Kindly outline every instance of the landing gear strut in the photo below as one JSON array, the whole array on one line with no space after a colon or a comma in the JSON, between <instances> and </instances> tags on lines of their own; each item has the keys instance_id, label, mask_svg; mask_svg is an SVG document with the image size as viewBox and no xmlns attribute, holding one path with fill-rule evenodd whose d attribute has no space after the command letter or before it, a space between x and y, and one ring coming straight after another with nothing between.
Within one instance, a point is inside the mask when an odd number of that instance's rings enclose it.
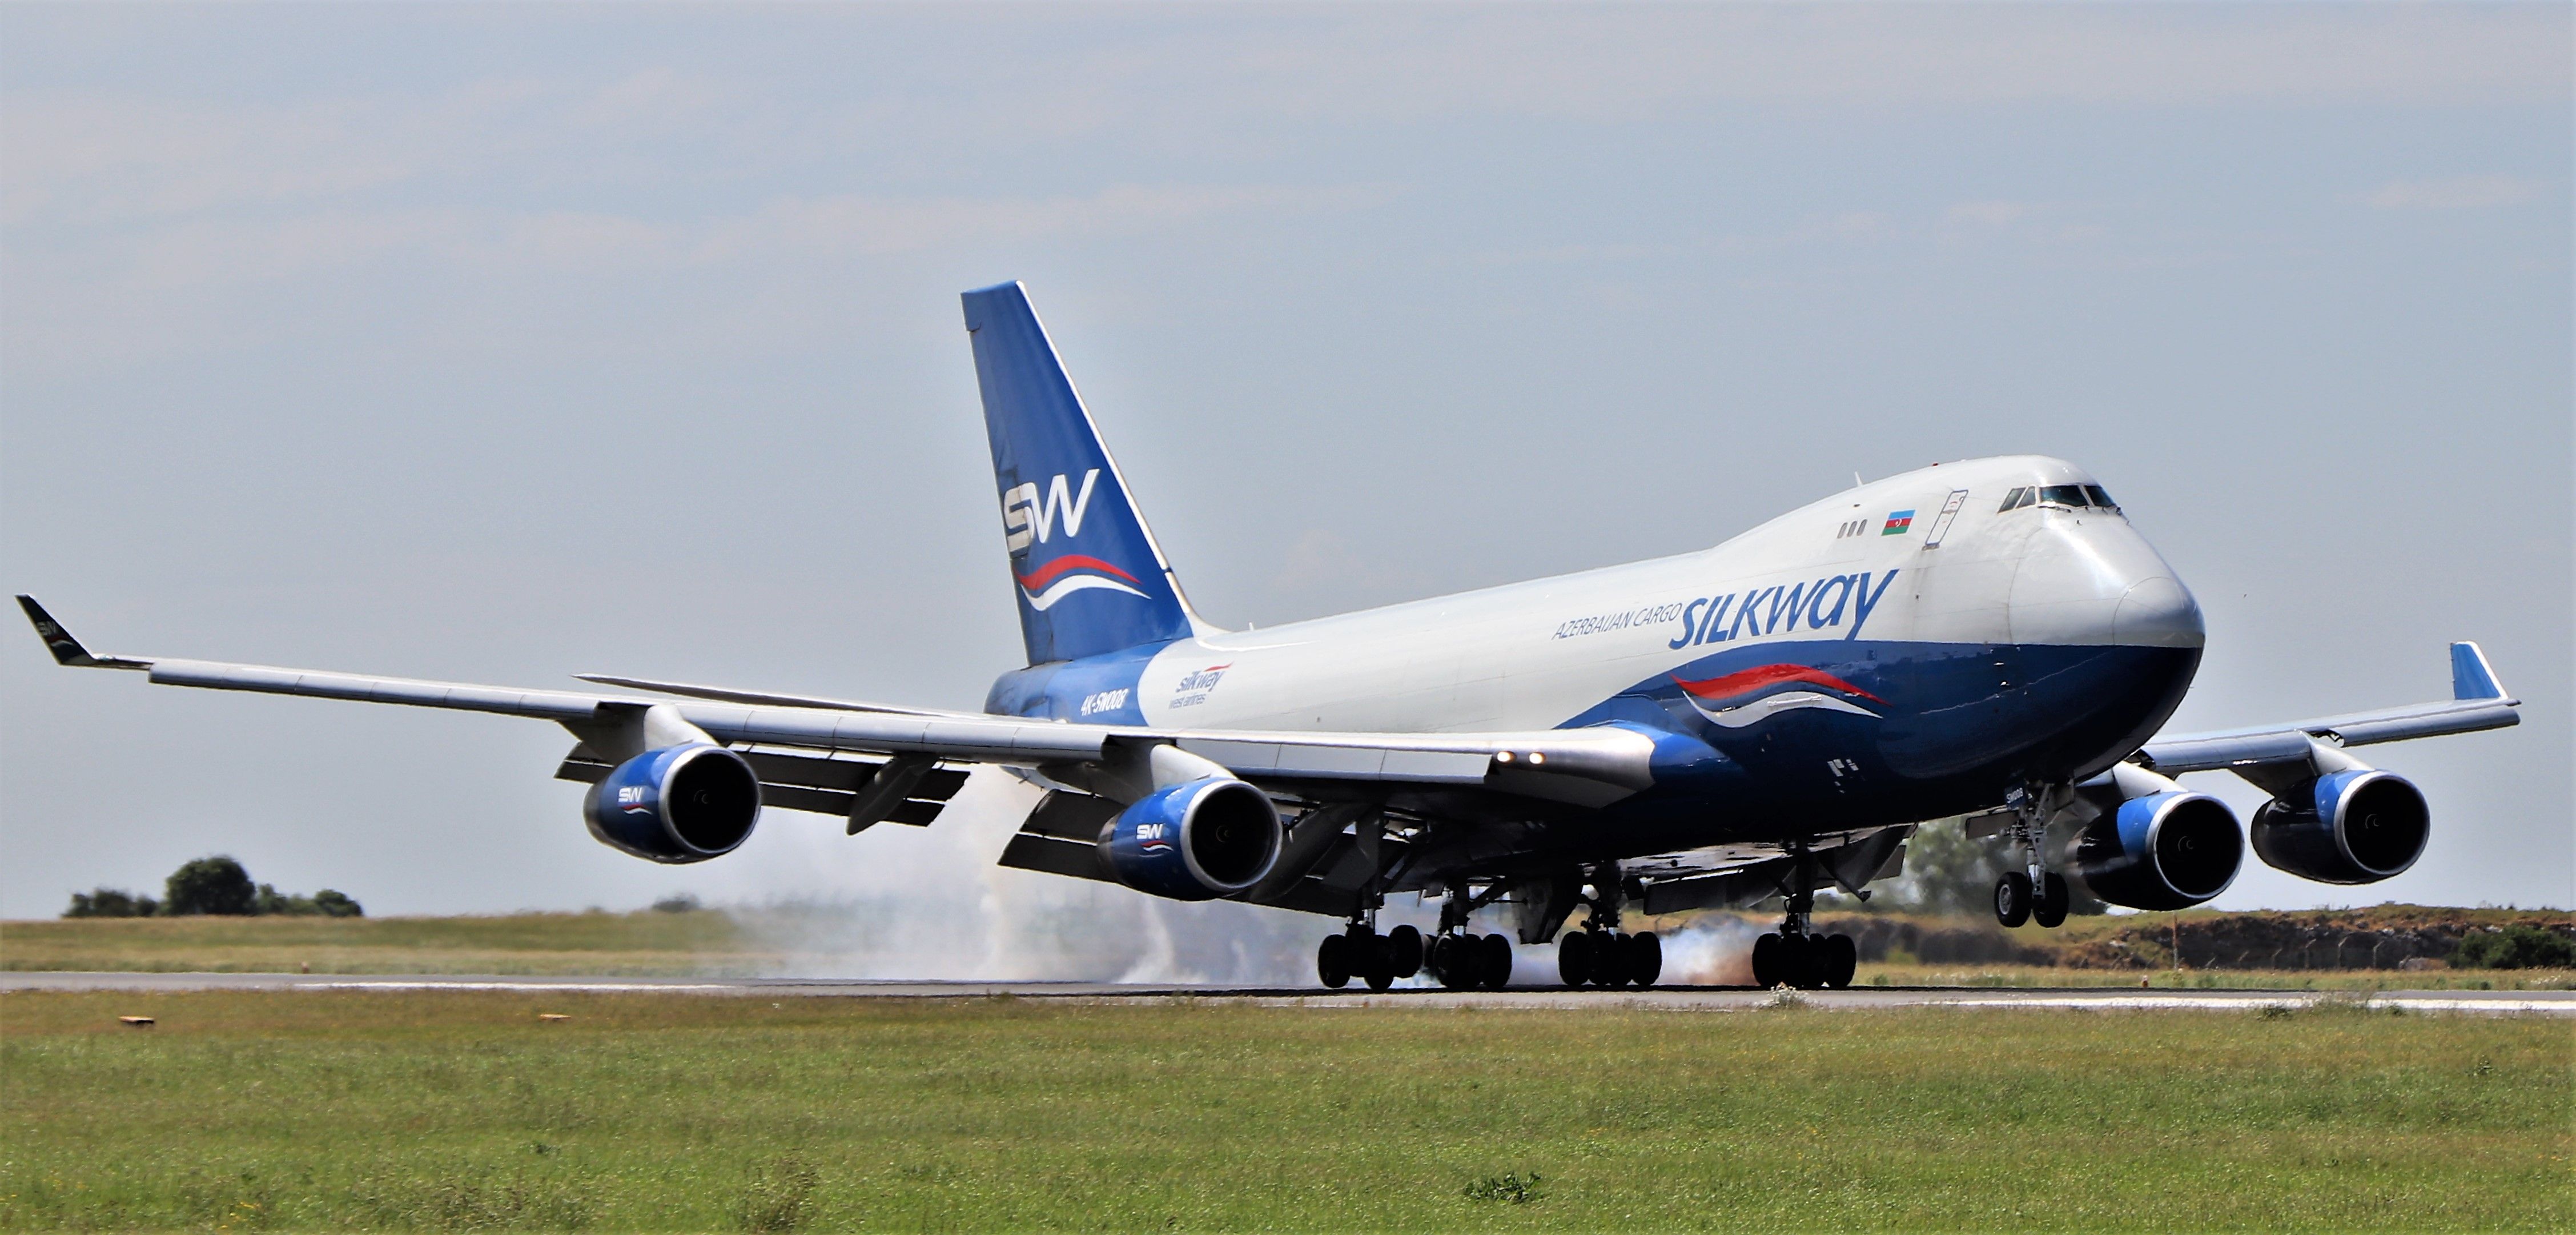
<instances>
[{"instance_id":1,"label":"landing gear strut","mask_svg":"<svg viewBox=\"0 0 2576 1235\"><path fill-rule=\"evenodd\" d=\"M2008 825L2009 836L2024 855L2025 871L2004 873L1997 881L1994 893L1994 908L1998 923L2010 929L2031 920L2045 929L2061 926L2069 906L2069 890L2062 875L2045 869L2046 822L2058 796L2042 785L2014 791L2007 803L2015 810L2014 821Z\"/></svg>"},{"instance_id":2,"label":"landing gear strut","mask_svg":"<svg viewBox=\"0 0 2576 1235\"><path fill-rule=\"evenodd\" d=\"M1566 934L1557 941L1559 976L1568 987L1579 987L1588 984L1607 989L1633 982L1640 987L1650 987L1659 979L1662 962L1660 942L1651 931L1630 935L1619 932L1622 891L1619 872L1615 864L1604 864L1590 873L1589 912L1582 930Z\"/></svg>"},{"instance_id":3,"label":"landing gear strut","mask_svg":"<svg viewBox=\"0 0 2576 1235\"><path fill-rule=\"evenodd\" d=\"M1848 987L1858 964L1856 942L1846 935L1816 936L1811 930L1813 899L1811 863L1803 855L1794 868L1786 895L1784 919L1779 932L1763 934L1756 940L1751 959L1755 985L1766 988L1782 985L1803 989Z\"/></svg>"}]
</instances>

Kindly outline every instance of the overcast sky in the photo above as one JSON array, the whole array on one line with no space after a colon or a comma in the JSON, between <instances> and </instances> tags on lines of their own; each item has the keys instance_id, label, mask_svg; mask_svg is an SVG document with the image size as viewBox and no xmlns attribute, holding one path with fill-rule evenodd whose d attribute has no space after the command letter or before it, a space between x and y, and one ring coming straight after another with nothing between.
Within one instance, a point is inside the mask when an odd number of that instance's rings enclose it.
<instances>
[{"instance_id":1,"label":"overcast sky","mask_svg":"<svg viewBox=\"0 0 2576 1235\"><path fill-rule=\"evenodd\" d=\"M96 648L550 687L594 670L972 708L1019 651L958 291L1023 278L1195 600L1220 624L1274 622L1697 548L1850 483L1946 459L2032 450L2072 458L2098 474L2201 597L2210 650L2177 727L2219 727L2446 696L2446 640L2479 639L2525 707L2521 728L2369 751L2426 788L2438 822L2416 870L2373 888L2329 888L2249 865L2220 906L2576 901L2571 815L2571 9L2531 6L1291 7L11 6L0 7L0 564ZM0 639L0 915L45 916L93 884L150 888L185 858L226 851L284 889L343 888L379 914L635 905L679 889L721 901L894 897L963 931L1013 905L1132 924L1131 894L993 871L1011 789L978 785L954 821L845 839L831 819L777 813L730 859L662 869L597 846L552 768L571 740L539 722L155 688L130 675L58 671L27 633ZM2250 810L2258 794L2216 775L2193 778Z\"/></svg>"}]
</instances>

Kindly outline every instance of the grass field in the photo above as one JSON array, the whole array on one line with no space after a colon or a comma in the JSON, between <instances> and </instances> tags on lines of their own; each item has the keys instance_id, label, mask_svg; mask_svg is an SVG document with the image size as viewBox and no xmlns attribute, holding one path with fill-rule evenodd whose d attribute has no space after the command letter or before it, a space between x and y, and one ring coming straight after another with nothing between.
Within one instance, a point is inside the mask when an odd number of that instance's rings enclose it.
<instances>
[{"instance_id":1,"label":"grass field","mask_svg":"<svg viewBox=\"0 0 2576 1235\"><path fill-rule=\"evenodd\" d=\"M2285 1014L1771 1010L1731 1013L1318 1010L1227 1005L1092 1005L1003 1000L881 1001L422 993L0 994L1 1224L10 1229L525 1229L688 1230L1072 1228L2325 1229L2568 1229L2576 1224L2576 1052L2565 1022L2395 1015L2331 1006ZM120 1027L117 1014L156 1015L153 1029Z\"/></svg>"},{"instance_id":2,"label":"grass field","mask_svg":"<svg viewBox=\"0 0 2576 1235\"><path fill-rule=\"evenodd\" d=\"M338 919L319 917L196 917L0 921L0 968L17 971L282 972L544 974L635 976L749 975L773 971L787 962L782 954L766 949L731 916L721 911L704 910L682 913L535 913L515 915Z\"/></svg>"},{"instance_id":3,"label":"grass field","mask_svg":"<svg viewBox=\"0 0 2576 1235\"><path fill-rule=\"evenodd\" d=\"M0 921L0 969L65 971L397 973L638 976L747 976L815 973L818 959L782 950L776 941L800 935L777 919L814 909L540 914L414 918L222 917ZM2181 986L2321 990L2399 987L2418 989L2564 989L2576 980L2568 971L2105 970L2006 964L1863 963L1855 979L1859 984L1994 986ZM2054 936L2028 926L2016 936L2084 941L2114 928L2122 919L2075 919ZM1526 977L1546 970L1546 953L1534 953ZM1676 920L1651 924L1670 931L1681 924Z\"/></svg>"}]
</instances>

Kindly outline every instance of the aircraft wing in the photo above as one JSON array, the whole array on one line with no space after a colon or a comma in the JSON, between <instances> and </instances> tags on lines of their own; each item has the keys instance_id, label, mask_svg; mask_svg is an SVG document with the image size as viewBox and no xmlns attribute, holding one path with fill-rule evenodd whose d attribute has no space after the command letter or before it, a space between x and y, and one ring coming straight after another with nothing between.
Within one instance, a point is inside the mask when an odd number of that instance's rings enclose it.
<instances>
[{"instance_id":1,"label":"aircraft wing","mask_svg":"<svg viewBox=\"0 0 2576 1235\"><path fill-rule=\"evenodd\" d=\"M2473 641L2450 644L2454 686L2453 699L2269 725L2203 733L2160 736L2141 749L2142 762L2164 774L2308 761L2313 743L2320 740L2347 747L2517 725L2519 701L2505 693L2481 650Z\"/></svg>"},{"instance_id":2,"label":"aircraft wing","mask_svg":"<svg viewBox=\"0 0 2576 1235\"><path fill-rule=\"evenodd\" d=\"M1652 739L1620 728L1456 734L1199 730L1075 724L965 713L862 711L829 700L765 703L653 700L611 695L375 676L163 657L93 655L29 596L18 600L59 664L140 671L158 684L475 711L556 721L583 735L646 711L686 721L719 742L817 751L926 756L944 762L1029 766L1114 760L1136 746L1171 745L1216 763L1259 786L1296 788L1339 782L1388 782L1429 787L1484 788L1544 800L1597 806L1651 786Z\"/></svg>"}]
</instances>

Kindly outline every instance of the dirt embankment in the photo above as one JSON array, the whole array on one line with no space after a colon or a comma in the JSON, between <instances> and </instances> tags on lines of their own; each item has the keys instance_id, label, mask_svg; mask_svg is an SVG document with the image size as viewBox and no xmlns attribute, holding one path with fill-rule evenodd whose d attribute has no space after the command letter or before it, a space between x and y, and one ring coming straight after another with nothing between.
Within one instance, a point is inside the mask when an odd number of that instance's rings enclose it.
<instances>
[{"instance_id":1,"label":"dirt embankment","mask_svg":"<svg viewBox=\"0 0 2576 1235\"><path fill-rule=\"evenodd\" d=\"M2564 913L2434 910L2408 906L2374 910L2228 915L2161 922L2138 920L2103 937L2065 947L2059 964L2080 968L2172 968L2178 947L2181 966L2196 969L2405 969L2447 962L2468 933L2522 924L2576 937L2576 919Z\"/></svg>"},{"instance_id":2,"label":"dirt embankment","mask_svg":"<svg viewBox=\"0 0 2576 1235\"><path fill-rule=\"evenodd\" d=\"M2563 911L2474 910L2394 905L2367 909L2223 914L2156 914L2073 919L2060 931L2004 930L1991 924L1918 919L1889 915L1858 915L1817 919L1818 931L1852 935L1863 961L1877 963L1906 958L1928 964L2013 964L2098 969L2171 969L2178 944L2183 967L2195 969L2296 970L2421 968L2447 962L2467 934L2521 923L2576 938L2576 916Z\"/></svg>"}]
</instances>

